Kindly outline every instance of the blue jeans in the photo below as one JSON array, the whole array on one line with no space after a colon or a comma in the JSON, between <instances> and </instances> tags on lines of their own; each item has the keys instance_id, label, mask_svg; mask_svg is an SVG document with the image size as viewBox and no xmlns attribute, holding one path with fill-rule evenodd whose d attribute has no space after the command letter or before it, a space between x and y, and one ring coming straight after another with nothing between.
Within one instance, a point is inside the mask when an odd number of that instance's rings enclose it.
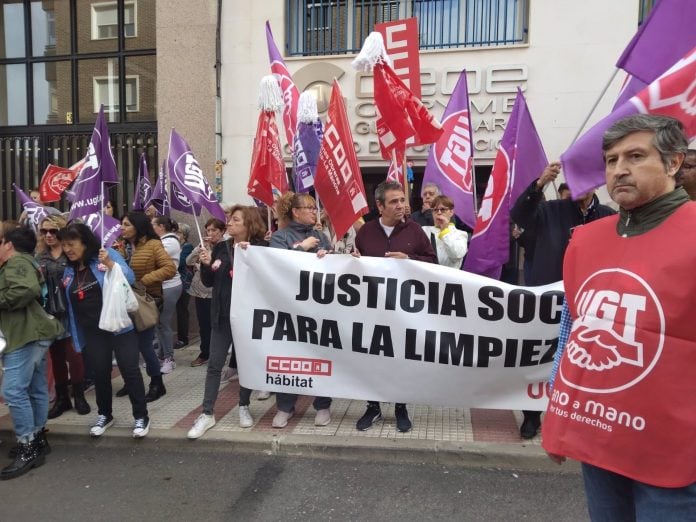
<instances>
[{"instance_id":1,"label":"blue jeans","mask_svg":"<svg viewBox=\"0 0 696 522\"><path fill-rule=\"evenodd\" d=\"M696 483L680 488L665 488L649 485L603 469L598 467L583 463L582 468L589 514L592 522L655 521L667 521L672 522L696 520Z\"/></svg>"},{"instance_id":2,"label":"blue jeans","mask_svg":"<svg viewBox=\"0 0 696 522\"><path fill-rule=\"evenodd\" d=\"M2 388L3 396L10 410L17 440L22 443L30 442L34 438L34 434L40 431L45 425L47 420L49 401L47 374L47 352L52 340L41 340L31 342L18 349L6 354L2 358L4 369Z\"/></svg>"}]
</instances>

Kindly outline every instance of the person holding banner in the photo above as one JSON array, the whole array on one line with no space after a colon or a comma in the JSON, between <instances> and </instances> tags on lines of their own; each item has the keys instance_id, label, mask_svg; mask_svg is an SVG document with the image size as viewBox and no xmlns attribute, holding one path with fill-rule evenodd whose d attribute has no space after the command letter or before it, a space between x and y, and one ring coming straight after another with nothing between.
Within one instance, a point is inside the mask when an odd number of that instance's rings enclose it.
<instances>
[{"instance_id":1,"label":"person holding banner","mask_svg":"<svg viewBox=\"0 0 696 522\"><path fill-rule=\"evenodd\" d=\"M352 254L357 257L361 255L397 259L410 259L433 263L437 263L437 256L428 238L421 227L414 221L405 218L406 201L404 191L400 183L392 181L384 181L378 185L375 191L375 199L380 216L378 220L370 221L360 228L356 236L356 251ZM374 422L382 418L381 408L379 402L369 401L365 414L357 421L356 428L361 431L369 429ZM412 424L408 416L406 405L402 403L395 403L395 413L398 431L406 433L411 430Z\"/></svg>"},{"instance_id":2,"label":"person holding banner","mask_svg":"<svg viewBox=\"0 0 696 522\"><path fill-rule=\"evenodd\" d=\"M560 464L567 456L581 462L589 514L592 521L635 520L696 520L696 411L692 402L696 394L696 329L692 326L696 298L696 279L692 273L696 264L696 203L690 201L683 188L675 189L675 176L684 159L688 144L682 123L666 116L638 115L618 120L604 133L602 146L608 194L620 207L619 216L599 220L575 230L565 257L563 275L567 302L573 323L558 370L544 422L542 444L551 459Z\"/></svg>"},{"instance_id":3,"label":"person holding banner","mask_svg":"<svg viewBox=\"0 0 696 522\"><path fill-rule=\"evenodd\" d=\"M173 277L177 272L177 267L165 250L160 239L155 232L147 215L141 212L129 212L122 220L122 236L129 243L127 248L129 265L135 274L137 284L142 284L148 293L156 299L162 300L162 282ZM137 341L140 352L145 360L147 372L151 380L146 398L147 402L153 402L166 394L161 372L160 363L153 346L155 326L137 333ZM122 396L129 394L126 385L115 395Z\"/></svg>"},{"instance_id":4,"label":"person holding banner","mask_svg":"<svg viewBox=\"0 0 696 522\"><path fill-rule=\"evenodd\" d=\"M331 244L323 233L315 229L318 209L315 199L307 193L296 193L288 197L291 206L281 213L279 204L279 222L284 221L288 222L286 227L273 233L270 244L271 247L304 252L313 252L322 258L331 248ZM272 422L273 428L283 428L287 426L289 420L294 414L294 409L297 398L297 394L277 393L276 398L278 411ZM330 409L332 399L327 397L316 397L312 405L316 409L315 426L326 426L331 422Z\"/></svg>"},{"instance_id":5,"label":"person holding banner","mask_svg":"<svg viewBox=\"0 0 696 522\"><path fill-rule=\"evenodd\" d=\"M454 214L454 204L451 198L443 195L433 198L431 210L434 222L434 226L423 226L423 230L430 239L433 246L436 252L439 264L443 266L447 266L451 268L460 269L468 247L468 235L464 232L456 228L453 222Z\"/></svg>"},{"instance_id":6,"label":"person holding banner","mask_svg":"<svg viewBox=\"0 0 696 522\"><path fill-rule=\"evenodd\" d=\"M210 356L206 375L201 413L186 436L193 440L201 437L204 433L215 425L214 409L221 381L222 370L228 353L228 348L232 345L232 358L235 357L230 319L234 258L235 247L245 248L249 245L268 246L267 242L264 238L266 227L255 207L236 205L230 209L230 217L227 224L227 232L230 238L216 243L211 254L205 246L201 245L199 254L201 279L205 286L212 288ZM239 394L239 425L243 428L253 427L254 421L249 410L251 390L240 385Z\"/></svg>"},{"instance_id":7,"label":"person holding banner","mask_svg":"<svg viewBox=\"0 0 696 522\"><path fill-rule=\"evenodd\" d=\"M135 421L132 434L135 439L148 435L150 423L147 409L143 379L139 367L139 356L134 329L132 325L114 333L98 328L103 304L103 290L105 279L105 272L111 270L117 262L130 284L135 281L134 274L125 261L113 248L103 249L98 239L87 225L80 223L72 223L61 234L62 245L69 262L64 273L63 284L67 300L71 334L76 348L83 350L87 364L94 376L98 415L90 431L90 436L99 437L113 424L111 379L112 359L114 355L128 392Z\"/></svg>"}]
</instances>

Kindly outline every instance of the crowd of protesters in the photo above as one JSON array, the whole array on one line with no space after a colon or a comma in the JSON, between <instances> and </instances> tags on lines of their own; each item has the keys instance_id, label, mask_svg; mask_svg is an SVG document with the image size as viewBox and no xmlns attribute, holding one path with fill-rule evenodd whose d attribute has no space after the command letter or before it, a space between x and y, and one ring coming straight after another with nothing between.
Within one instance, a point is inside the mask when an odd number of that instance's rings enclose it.
<instances>
[{"instance_id":1,"label":"crowd of protesters","mask_svg":"<svg viewBox=\"0 0 696 522\"><path fill-rule=\"evenodd\" d=\"M193 295L200 336L200 352L190 366L205 366L205 376L195 394L201 395L202 411L186 435L197 440L216 424L215 406L221 384L239 377L230 316L235 250L253 245L290 250L320 257L327 255L373 256L440 264L454 270L462 268L471 234L457 219L453 201L431 182L423 187L423 207L412 216L402 185L386 180L375 191L376 209L372 220L359 219L343 237L337 237L329 217L310 193L287 193L277 199L272 224L258 207L238 205L226 209L227 222L212 218L204 224L205 238L195 248L189 240L190 229L169 217L130 211L121 220L121 241L105 249L89 227L78 221L69 223L59 213L42 219L36 230L11 220L0 223L0 335L4 373L2 392L12 417L17 442L10 452L11 462L0 471L0 479L15 478L44 463L50 447L46 434L46 422L74 408L82 416L93 411L85 396L86 380L94 382L97 415L88 432L97 438L113 425L111 375L114 359L125 385L115 395L129 398L132 407L134 439L145 437L151 428L147 404L167 394L163 377L175 369L174 350L190 344L188 302ZM562 184L556 191L556 197L547 201L544 194L560 173L560 163L553 161L514 203L511 212L511 244L520 243L525 254L525 268L516 253L505 281L535 286L562 280L564 257L574 230L587 225L586 230L601 230L589 223L613 216L615 211L601 204L593 191L571 199ZM657 192L635 201L629 197L643 190L642 167L635 167L635 180L612 164L612 195L624 214L635 217L638 232L628 231L628 219L617 223L624 239L657 227L689 199L696 199L696 151L661 151L667 176ZM140 332L130 325L112 333L100 327L106 274L117 266L132 286L142 289L159 303L159 323ZM570 440L555 440L560 420L552 419L547 447L553 460L561 462L567 454L582 459L591 513L597 516L603 505L617 501L600 484L641 492L647 485L602 468L602 463L587 457ZM648 116L605 145L609 155L637 133L676 133L670 121L652 121ZM284 429L295 412L296 394L277 393L273 428ZM251 428L255 422L249 408L253 391L240 385L238 411L240 428ZM365 431L382 418L380 402L369 401L365 413L356 421L356 429ZM315 397L315 426L331 424L331 397ZM541 425L541 412L525 411L520 436L534 438ZM396 429L407 433L413 426L405 404L395 404ZM664 200L669 212L659 212L659 221L641 222L643 210ZM625 499L611 508L616 515L641 509L638 503L629 506ZM48 353L55 382L55 400L49 405ZM146 391L140 367L141 356L151 383ZM651 165L651 175L661 176L660 165ZM585 255L571 248L576 264ZM269 398L269 392L260 391L259 399ZM601 232L613 240L606 225ZM582 232L583 244L592 240ZM659 153L649 149L645 154L654 156ZM694 494L681 488L690 499Z\"/></svg>"}]
</instances>

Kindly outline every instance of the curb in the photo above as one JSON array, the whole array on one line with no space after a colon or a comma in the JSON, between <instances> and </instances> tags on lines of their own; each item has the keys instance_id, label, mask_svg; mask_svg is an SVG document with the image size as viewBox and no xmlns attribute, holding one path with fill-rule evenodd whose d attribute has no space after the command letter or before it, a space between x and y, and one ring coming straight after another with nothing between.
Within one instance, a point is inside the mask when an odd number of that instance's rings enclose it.
<instances>
[{"instance_id":1,"label":"curb","mask_svg":"<svg viewBox=\"0 0 696 522\"><path fill-rule=\"evenodd\" d=\"M54 425L50 427L49 440L62 444L83 446L87 444L106 448L138 445L148 449L185 449L200 452L233 453L237 452L261 454L284 457L304 457L364 461L382 461L483 468L493 468L562 473L580 473L580 465L576 462L567 462L561 467L552 462L539 445L513 445L481 442L464 444L443 441L342 437L265 433L209 432L198 440L192 441L186 439L186 429L151 429L147 438L134 440L129 428L111 427L105 436L97 438L89 437L83 426ZM0 430L0 435L12 437L12 431Z\"/></svg>"}]
</instances>

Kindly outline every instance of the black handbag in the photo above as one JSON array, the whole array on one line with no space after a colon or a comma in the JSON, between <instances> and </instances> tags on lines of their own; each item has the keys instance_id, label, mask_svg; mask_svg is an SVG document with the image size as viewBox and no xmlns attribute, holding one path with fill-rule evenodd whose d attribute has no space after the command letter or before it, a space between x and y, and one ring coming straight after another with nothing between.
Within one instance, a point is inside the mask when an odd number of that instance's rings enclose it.
<instances>
[{"instance_id":1,"label":"black handbag","mask_svg":"<svg viewBox=\"0 0 696 522\"><path fill-rule=\"evenodd\" d=\"M65 314L67 310L67 304L61 279L55 275L48 275L46 278L46 288L47 292L45 305L45 309L47 313L56 317L59 317Z\"/></svg>"}]
</instances>

